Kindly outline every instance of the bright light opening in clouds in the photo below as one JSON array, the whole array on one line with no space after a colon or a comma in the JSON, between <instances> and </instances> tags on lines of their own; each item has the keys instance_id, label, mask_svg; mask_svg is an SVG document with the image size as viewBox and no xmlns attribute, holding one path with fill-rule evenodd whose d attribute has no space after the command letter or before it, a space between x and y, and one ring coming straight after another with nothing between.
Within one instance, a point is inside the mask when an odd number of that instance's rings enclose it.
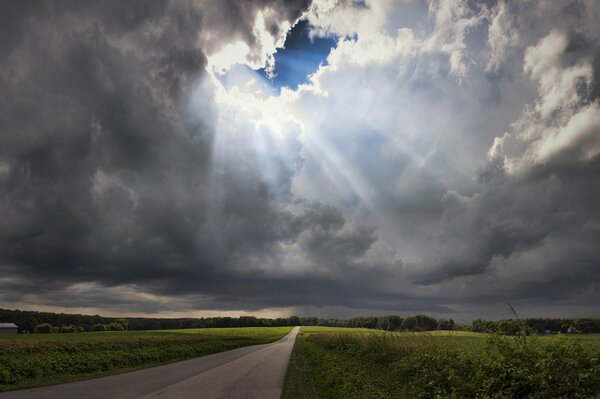
<instances>
[{"instance_id":1,"label":"bright light opening in clouds","mask_svg":"<svg viewBox=\"0 0 600 399\"><path fill-rule=\"evenodd\" d=\"M208 68L219 74L225 74L229 68L235 65L239 65L244 64L249 53L250 49L246 43L240 41L238 42L225 45L220 51L208 58Z\"/></svg>"}]
</instances>

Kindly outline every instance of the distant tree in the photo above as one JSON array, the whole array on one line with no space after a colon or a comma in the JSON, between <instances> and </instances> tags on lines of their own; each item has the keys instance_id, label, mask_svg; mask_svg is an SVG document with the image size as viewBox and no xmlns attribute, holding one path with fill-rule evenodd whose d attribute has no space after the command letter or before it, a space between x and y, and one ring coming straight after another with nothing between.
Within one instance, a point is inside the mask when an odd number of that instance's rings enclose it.
<instances>
[{"instance_id":1,"label":"distant tree","mask_svg":"<svg viewBox=\"0 0 600 399\"><path fill-rule=\"evenodd\" d=\"M300 318L301 325L306 326L314 326L318 325L318 318L314 317L304 317Z\"/></svg>"},{"instance_id":2,"label":"distant tree","mask_svg":"<svg viewBox=\"0 0 600 399\"><path fill-rule=\"evenodd\" d=\"M410 331L431 331L436 329L438 324L437 320L431 317L423 315L418 315L412 316L406 318L403 323L403 329Z\"/></svg>"},{"instance_id":3,"label":"distant tree","mask_svg":"<svg viewBox=\"0 0 600 399\"><path fill-rule=\"evenodd\" d=\"M48 323L41 323L43 324L36 325L34 331L37 333L51 333L53 326Z\"/></svg>"},{"instance_id":4,"label":"distant tree","mask_svg":"<svg viewBox=\"0 0 600 399\"><path fill-rule=\"evenodd\" d=\"M443 319L439 319L438 322L437 329L440 330L454 330L455 328L455 324L453 319L447 319L449 320Z\"/></svg>"},{"instance_id":5,"label":"distant tree","mask_svg":"<svg viewBox=\"0 0 600 399\"><path fill-rule=\"evenodd\" d=\"M402 324L404 320L402 317L393 315L389 316L390 330L394 331L398 331L402 328Z\"/></svg>"},{"instance_id":6,"label":"distant tree","mask_svg":"<svg viewBox=\"0 0 600 399\"><path fill-rule=\"evenodd\" d=\"M114 324L115 323L120 325L120 330L128 330L128 320L124 318L120 318L120 319L115 320Z\"/></svg>"},{"instance_id":7,"label":"distant tree","mask_svg":"<svg viewBox=\"0 0 600 399\"><path fill-rule=\"evenodd\" d=\"M60 327L59 332L62 333L69 333L73 332L73 329L69 326L64 326L64 325Z\"/></svg>"},{"instance_id":8,"label":"distant tree","mask_svg":"<svg viewBox=\"0 0 600 399\"><path fill-rule=\"evenodd\" d=\"M92 331L98 332L105 331L109 331L109 325L103 324L96 324L92 326Z\"/></svg>"},{"instance_id":9,"label":"distant tree","mask_svg":"<svg viewBox=\"0 0 600 399\"><path fill-rule=\"evenodd\" d=\"M471 322L471 328L470 326L471 331L475 332L484 333L492 333L497 331L497 329L496 325L493 321L489 321L480 319L476 319Z\"/></svg>"},{"instance_id":10,"label":"distant tree","mask_svg":"<svg viewBox=\"0 0 600 399\"><path fill-rule=\"evenodd\" d=\"M108 329L111 331L122 331L124 330L122 325L121 323L113 322L108 325Z\"/></svg>"},{"instance_id":11,"label":"distant tree","mask_svg":"<svg viewBox=\"0 0 600 399\"><path fill-rule=\"evenodd\" d=\"M392 315L384 316L378 318L376 328L378 329L390 331L396 331L401 329L403 320L400 316Z\"/></svg>"}]
</instances>

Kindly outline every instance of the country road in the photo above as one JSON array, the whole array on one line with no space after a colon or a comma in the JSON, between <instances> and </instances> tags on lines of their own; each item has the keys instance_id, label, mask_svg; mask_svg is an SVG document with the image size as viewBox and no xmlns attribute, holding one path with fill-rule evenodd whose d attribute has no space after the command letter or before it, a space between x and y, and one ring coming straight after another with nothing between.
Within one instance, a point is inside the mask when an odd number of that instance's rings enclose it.
<instances>
[{"instance_id":1,"label":"country road","mask_svg":"<svg viewBox=\"0 0 600 399\"><path fill-rule=\"evenodd\" d=\"M280 340L270 344L252 346L214 354L170 364L107 377L39 388L0 393L0 399L97 399L120 399L141 398L145 399L210 398L279 398L281 394L285 375L294 343L299 327L295 327L288 335Z\"/></svg>"}]
</instances>

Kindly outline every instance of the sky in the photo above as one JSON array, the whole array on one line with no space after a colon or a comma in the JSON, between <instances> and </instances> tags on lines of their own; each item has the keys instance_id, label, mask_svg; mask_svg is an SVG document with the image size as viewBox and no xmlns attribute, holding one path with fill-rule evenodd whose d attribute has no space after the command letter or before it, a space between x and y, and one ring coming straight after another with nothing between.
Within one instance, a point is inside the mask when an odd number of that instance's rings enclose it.
<instances>
[{"instance_id":1,"label":"sky","mask_svg":"<svg viewBox=\"0 0 600 399\"><path fill-rule=\"evenodd\" d=\"M259 70L276 88L287 87L296 90L300 84L309 83L309 78L320 66L327 63L327 57L336 44L336 40L335 36L311 36L311 32L309 23L307 19L301 19L288 32L282 48L279 49L273 54L274 60L272 68L262 68Z\"/></svg>"},{"instance_id":2,"label":"sky","mask_svg":"<svg viewBox=\"0 0 600 399\"><path fill-rule=\"evenodd\" d=\"M458 320L511 318L508 302L523 316L556 317L600 316L600 3L594 0L446 1L253 0L43 1L1 2L0 18L0 308L159 317L235 315L287 316L292 314L342 318L365 315L422 314Z\"/></svg>"}]
</instances>

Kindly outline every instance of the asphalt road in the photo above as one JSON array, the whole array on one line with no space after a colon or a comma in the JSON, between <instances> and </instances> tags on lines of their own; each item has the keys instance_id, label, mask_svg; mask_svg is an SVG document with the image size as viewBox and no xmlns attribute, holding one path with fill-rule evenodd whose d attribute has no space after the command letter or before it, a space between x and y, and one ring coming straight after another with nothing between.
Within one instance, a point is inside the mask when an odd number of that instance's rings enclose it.
<instances>
[{"instance_id":1,"label":"asphalt road","mask_svg":"<svg viewBox=\"0 0 600 399\"><path fill-rule=\"evenodd\" d=\"M285 375L294 343L299 327L295 327L287 336L273 343L242 348L170 364L102 378L11 392L0 393L0 399L12 398L17 399L122 399L141 398L145 399L210 398L279 398L281 394Z\"/></svg>"}]
</instances>

